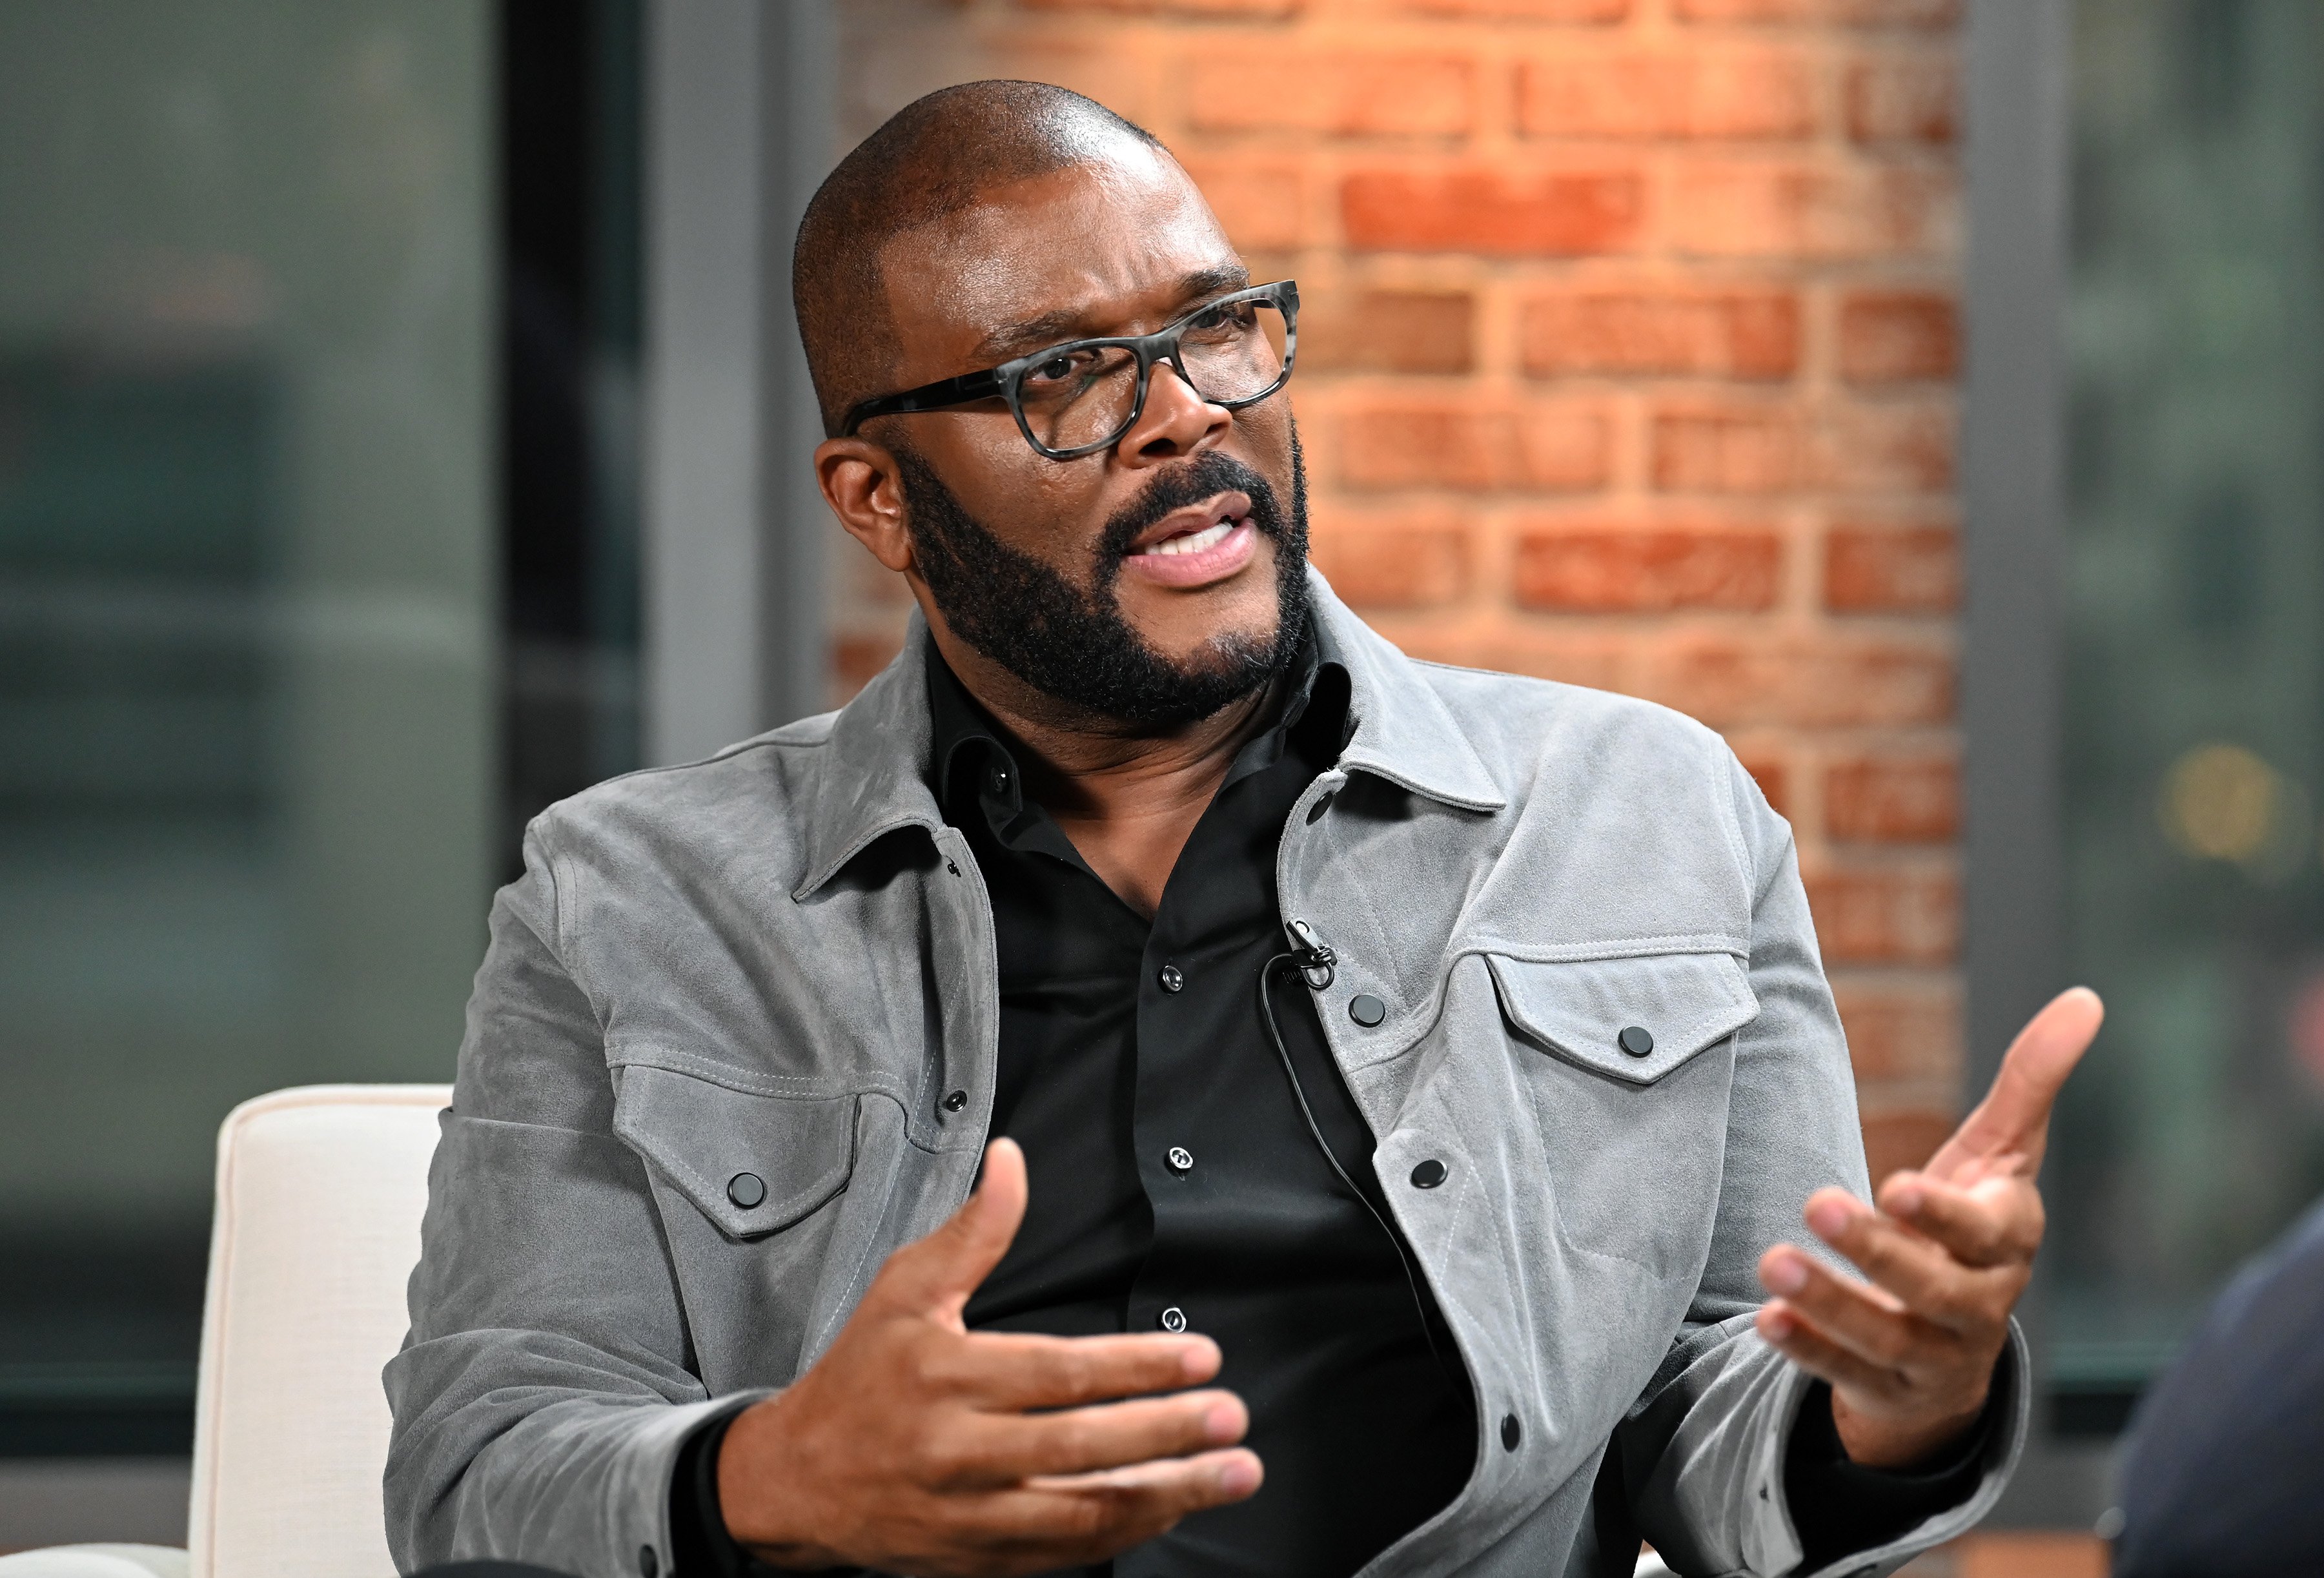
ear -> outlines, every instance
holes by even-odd
[[[914,562],[905,514],[899,472],[892,455],[882,447],[857,437],[826,439],[815,450],[814,462],[821,493],[842,525],[887,568],[908,573]]]

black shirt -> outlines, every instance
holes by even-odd
[[[1309,654],[1289,679],[1277,721],[1242,746],[1178,859],[1150,922],[1111,891],[1044,810],[1023,797],[1021,774],[1000,732],[930,646],[927,647],[936,798],[973,850],[993,909],[1001,1007],[993,1132],[1024,1147],[1031,1187],[1026,1218],[1010,1250],[965,1308],[969,1327],[1074,1335],[1185,1328],[1214,1337],[1223,1352],[1219,1384],[1243,1398],[1266,1481],[1250,1500],[1194,1515],[1158,1538],[1076,1574],[1123,1578],[1343,1578],[1452,1500],[1470,1475],[1477,1448],[1471,1387],[1434,1299],[1393,1224],[1371,1165],[1375,1140],[1329,1054],[1308,989],[1280,964],[1268,977],[1280,1056],[1259,1010],[1260,972],[1289,950],[1274,881],[1284,825],[1306,786],[1335,762],[1349,730],[1346,672]],[[673,1491],[678,1573],[742,1569],[716,1505],[714,1430],[689,1445]],[[1854,1468],[1811,1430],[1791,1468],[1849,1500],[1888,1478]],[[1963,1487],[1903,1486],[1904,1505],[1874,1495],[1871,1522],[1898,1531],[1974,1488],[1974,1472]],[[1301,1111],[1301,1096],[1354,1190],[1341,1180]]]
[[[931,651],[929,671],[940,804],[966,836],[991,896],[1000,975],[1000,1053],[992,1129],[1024,1146],[1031,1188],[1026,1221],[1010,1251],[965,1309],[970,1326],[1073,1335],[1184,1327],[1213,1336],[1224,1354],[1219,1383],[1244,1398],[1267,1481],[1250,1501],[1199,1514],[1111,1564],[1121,1578],[1238,1573],[1342,1578],[1449,1501],[1468,1477],[1475,1448],[1470,1384],[1423,1282],[1410,1277],[1370,1166],[1374,1140],[1327,1051],[1309,991],[1286,964],[1271,975],[1275,1020],[1299,1082],[1296,1091],[1257,1002],[1262,967],[1289,951],[1274,888],[1278,840],[1296,799],[1337,758],[1347,723],[1346,674],[1310,658],[1296,676],[1277,723],[1245,743],[1185,846],[1149,922],[1096,876],[1050,817],[1023,798],[1019,771],[997,731]],[[1342,1183],[1299,1111],[1302,1092],[1323,1137],[1365,1199]]]

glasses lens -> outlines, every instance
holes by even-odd
[[[1248,300],[1220,304],[1194,318],[1185,327],[1180,344],[1185,373],[1195,390],[1206,400],[1226,403],[1250,400],[1268,391],[1283,375],[1287,328],[1283,313],[1273,302]]]
[[[1069,449],[1110,440],[1129,424],[1136,394],[1136,358],[1130,350],[1116,346],[1065,349],[1025,372],[1019,384],[1019,399],[1028,425],[1038,441],[1051,449]]]

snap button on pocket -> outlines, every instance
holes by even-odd
[[[755,1174],[746,1171],[738,1173],[730,1179],[726,1190],[729,1200],[739,1208],[752,1209],[763,1203],[767,1192],[763,1180]]]
[[[964,1110],[968,1101],[966,1091],[955,1089],[948,1094],[944,1099],[942,1104],[945,1111],[956,1113]]]
[[[1417,1188],[1433,1189],[1440,1186],[1447,1177],[1446,1165],[1439,1159],[1431,1158],[1419,1163],[1411,1173],[1410,1181]]]
[[[1655,1039],[1651,1033],[1643,1027],[1633,1025],[1621,1029],[1617,1038],[1621,1051],[1634,1057],[1644,1057],[1652,1054],[1655,1045]]]
[[[1355,997],[1349,1004],[1349,1013],[1354,1022],[1364,1028],[1374,1028],[1383,1022],[1387,1011],[1385,1003],[1376,996],[1364,994]]]

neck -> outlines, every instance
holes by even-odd
[[[1093,869],[1127,904],[1148,918],[1156,912],[1172,869],[1240,747],[1274,715],[1283,683],[1280,678],[1207,717],[1165,731],[1136,733],[1060,705],[932,624],[937,650],[963,685],[1002,728],[1019,763],[1026,794],[1047,811]]]

